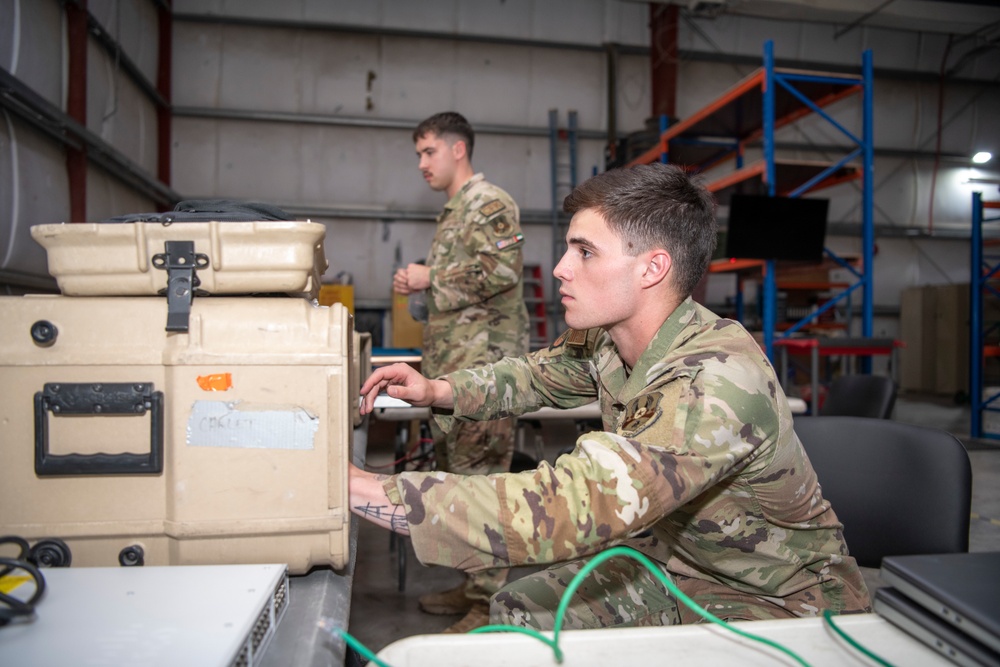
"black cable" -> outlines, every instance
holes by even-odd
[[[6,536],[0,537],[0,545],[7,544],[14,544],[18,546],[20,550],[19,554],[14,560],[27,561],[29,557],[30,551],[29,543],[24,539],[17,536],[10,535]],[[4,566],[0,571],[0,577],[4,576],[10,572],[12,568]]]
[[[35,591],[28,600],[23,600],[12,595],[0,592],[0,628],[6,625],[16,618],[33,615],[36,604],[42,597],[46,589],[45,579],[39,569],[27,561],[29,550],[27,541],[15,536],[0,537],[0,544],[17,544],[21,550],[19,558],[0,557],[0,577],[6,576],[15,571],[22,571],[28,574],[35,582]]]

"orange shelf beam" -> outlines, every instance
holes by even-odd
[[[845,289],[851,285],[849,283],[831,282],[820,281],[808,282],[784,281],[777,281],[777,285],[778,289],[795,290],[793,289],[820,291],[835,289]]]
[[[671,140],[691,131],[701,122],[711,117],[736,100],[755,91],[763,91],[765,83],[765,72],[762,68],[755,71],[736,84],[710,103],[687,118],[670,127],[660,135],[657,144],[627,163],[627,167],[639,164],[648,164],[658,161],[662,153],[667,152]],[[860,80],[858,84],[844,84],[844,88],[813,99],[813,103],[822,108],[847,97],[862,92]],[[775,127],[780,128],[812,113],[813,109],[805,105],[800,105],[775,120]],[[759,127],[744,137],[729,137],[744,143],[758,139],[763,135],[763,127]],[[783,69],[779,68],[774,71],[781,73],[794,73],[799,70]],[[726,136],[715,133],[706,133],[706,136]]]
[[[750,259],[729,258],[725,259],[713,260],[710,265],[709,270],[712,273],[719,273],[734,272],[752,269],[763,269],[765,262],[764,260]]]

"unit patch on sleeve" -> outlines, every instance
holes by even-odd
[[[653,424],[662,414],[660,407],[662,396],[658,393],[639,396],[628,404],[625,415],[620,427],[621,434],[628,437],[633,437]]]
[[[512,226],[505,216],[500,215],[494,218],[491,222],[495,235],[503,235],[509,233]]]
[[[514,235],[514,236],[496,241],[495,244],[498,249],[501,250],[519,243],[523,241],[524,237],[522,233],[518,233]]]

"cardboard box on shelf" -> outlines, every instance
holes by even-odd
[[[394,293],[392,304],[392,347],[399,348],[422,348],[423,342],[423,325],[411,316],[408,309],[408,297]]]
[[[935,362],[935,392],[942,394],[956,394],[969,391],[969,373],[970,367],[969,344],[970,340],[969,317],[969,284],[954,284],[937,286],[933,289],[936,294],[935,322],[935,349],[925,351],[930,352]]]
[[[937,295],[934,290],[922,286],[904,289],[901,295],[900,318],[900,338],[905,346],[899,350],[900,368],[899,380],[901,390],[923,392],[934,392],[936,357],[933,353],[935,348],[936,328],[935,306]]]
[[[342,303],[353,316],[354,312],[354,286],[350,284],[323,284],[320,288],[318,299],[319,304],[325,306],[329,306],[335,303]]]
[[[900,354],[900,386],[902,390],[919,391],[944,395],[954,395],[969,392],[970,350],[970,296],[968,283],[914,287],[902,291],[901,298],[900,321],[900,337],[905,345]],[[995,300],[984,301],[983,325],[1000,322],[1000,304]]]

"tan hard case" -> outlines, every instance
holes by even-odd
[[[352,363],[351,386],[358,391],[358,399],[353,402],[352,409],[353,425],[358,428],[363,422],[363,418],[360,412],[360,388],[372,373],[372,365],[371,361],[372,351],[372,338],[371,333],[353,331]]]
[[[319,307],[303,299],[206,297],[194,300],[188,333],[167,333],[163,327],[165,299],[133,297],[75,297],[37,295],[0,298],[0,459],[5,474],[0,489],[0,534],[21,536],[33,544],[44,538],[61,538],[70,548],[73,566],[106,566],[118,564],[124,550],[140,547],[146,565],[286,562],[291,573],[304,573],[317,564],[344,567],[348,559],[349,513],[347,475],[356,389],[352,384],[352,319],[344,306]]]
[[[319,292],[321,275],[328,267],[323,244],[326,228],[322,223],[291,221],[216,222],[178,222],[167,224],[156,222],[46,224],[31,227],[31,236],[46,249],[49,272],[56,280],[62,294],[69,296],[127,296],[156,295],[167,287],[167,272],[160,257],[167,241],[192,241],[195,252],[207,259],[205,264],[197,267],[198,290],[210,294],[284,293],[315,298]]]

